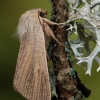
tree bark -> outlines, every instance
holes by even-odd
[[[81,82],[81,81],[78,76],[77,73],[72,66],[70,62],[70,53],[68,41],[68,37],[66,29],[67,28],[69,27],[67,25],[65,28],[61,28],[54,26],[53,25],[52,29],[56,37],[60,42],[60,43],[64,45],[66,44],[66,47],[64,47],[60,45],[56,44],[56,42],[52,40],[50,41],[48,49],[48,54],[51,61],[52,59],[54,71],[56,78],[56,89],[58,96],[58,98],[54,97],[52,97],[52,100],[72,100],[73,97],[73,100],[85,100],[82,98],[87,97],[90,95],[91,91],[84,86]],[[68,4],[66,0],[51,0],[52,12],[51,20],[54,22],[60,23],[62,22],[66,22],[68,19]]]

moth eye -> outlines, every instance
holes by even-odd
[[[40,16],[43,17],[46,15],[42,12],[40,12]]]

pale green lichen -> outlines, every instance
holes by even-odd
[[[81,40],[79,44],[76,44],[73,40],[73,43],[68,39],[70,46],[75,56],[79,61],[78,63],[77,61],[77,64],[85,62],[87,63],[87,69],[86,74],[87,74],[91,75],[92,63],[94,59],[99,63],[99,68],[98,66],[97,73],[100,69],[100,60],[98,56],[97,56],[100,51],[100,8],[99,4],[100,6],[100,1],[98,0],[92,0],[88,2],[88,0],[67,0],[68,3],[70,7],[69,12],[68,18],[69,18],[65,24],[69,25],[69,28],[65,29],[68,31],[69,36],[73,33],[77,34],[76,35],[80,33],[81,28],[78,27],[79,24],[84,28],[84,32],[83,32],[79,34],[83,34],[84,37],[81,37],[80,41]],[[82,48],[85,47],[86,49],[87,54],[86,57],[82,57],[82,51],[81,54],[78,50],[78,48]],[[96,45],[93,51],[92,52],[91,48],[89,44],[89,41],[92,41],[97,44]],[[84,21],[81,23],[78,23],[81,22],[82,19]],[[79,22],[77,22],[78,19]],[[77,36],[80,37],[80,36],[81,35]]]

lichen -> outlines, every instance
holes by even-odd
[[[76,33],[80,39],[81,40],[79,44],[76,44],[73,40],[73,43],[71,43],[70,39],[68,39],[70,46],[75,56],[79,61],[78,60],[77,64],[85,62],[87,63],[87,69],[86,74],[92,75],[91,74],[92,64],[94,59],[99,63],[99,67],[97,69],[97,73],[100,69],[100,60],[98,56],[98,54],[100,51],[100,11],[99,9],[100,5],[99,7],[100,1],[98,0],[92,0],[89,2],[86,0],[81,0],[81,3],[80,0],[65,0],[68,2],[69,8],[68,20],[66,22],[65,21],[63,26],[68,25],[69,25],[69,28],[67,27],[66,31],[68,31],[69,36],[74,33]],[[81,56],[83,55],[82,51],[81,54],[78,50],[78,48],[83,48],[83,47],[85,48],[87,53],[86,57]],[[97,44],[96,45],[93,51],[92,52],[91,48],[89,44],[89,41],[92,41]],[[85,20],[81,23],[78,23],[76,20],[80,21],[83,20]],[[82,28],[84,31],[81,32]],[[81,25],[83,27],[78,27]],[[88,34],[89,32],[90,34],[90,35]],[[84,37],[81,36],[83,35]]]

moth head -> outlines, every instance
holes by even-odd
[[[47,15],[47,11],[45,10],[39,10],[38,12],[39,16],[44,17],[48,16]]]

